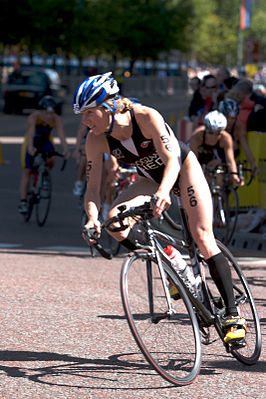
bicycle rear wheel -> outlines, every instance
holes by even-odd
[[[42,227],[45,223],[47,219],[49,213],[51,202],[52,184],[50,172],[46,171],[46,172],[39,175],[40,182],[38,190],[36,208],[36,216],[37,224]]]
[[[217,241],[218,246],[226,258],[230,267],[233,283],[233,287],[235,296],[235,300],[238,310],[240,316],[246,319],[247,324],[246,339],[245,337],[246,346],[237,348],[233,346],[227,346],[227,348],[236,359],[247,365],[252,365],[256,363],[260,356],[261,350],[261,332],[259,318],[254,300],[249,286],[247,280],[243,274],[236,260],[231,253],[221,242]],[[208,288],[211,294],[211,300],[214,307],[222,319],[225,313],[224,305],[219,293],[211,278],[207,278]],[[223,340],[222,321],[218,332]],[[209,273],[207,269],[205,273]]]
[[[121,293],[122,301],[127,320],[133,336],[136,342],[146,359],[159,375],[168,381],[178,386],[191,384],[200,371],[201,361],[201,342],[198,323],[190,301],[175,274],[171,270],[167,271],[172,281],[178,288],[180,299],[175,301],[171,299],[174,313],[169,315],[166,297],[157,263],[140,254],[132,254],[125,259],[121,272]]]

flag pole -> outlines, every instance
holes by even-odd
[[[243,36],[243,30],[239,28],[238,36],[237,53],[237,64],[238,70],[240,70],[243,64],[243,41],[244,43]]]

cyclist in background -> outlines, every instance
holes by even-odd
[[[197,128],[192,135],[190,141],[190,149],[194,152],[203,168],[206,166],[212,170],[221,164],[226,163],[229,172],[231,172],[231,182],[236,185],[243,184],[237,174],[237,167],[234,155],[234,146],[232,137],[226,130],[227,122],[226,117],[221,113],[217,111],[212,111],[206,115],[203,121],[203,125]]]
[[[84,203],[88,218],[85,228],[92,228],[96,230],[97,234],[101,235],[99,218],[100,202],[100,190],[99,183],[103,165],[103,154],[107,152],[115,156],[119,163],[124,162],[136,166],[140,176],[135,183],[131,185],[117,197],[113,204],[108,216],[115,216],[118,212],[118,208],[122,203],[127,207],[140,205],[150,199],[151,195],[156,195],[156,203],[154,207],[154,216],[159,217],[164,210],[168,209],[171,203],[170,193],[180,191],[181,199],[187,214],[191,232],[201,253],[209,266],[211,275],[220,292],[225,304],[227,317],[224,321],[225,334],[224,341],[232,343],[242,341],[245,337],[245,320],[239,316],[235,303],[231,276],[229,266],[226,259],[216,244],[212,228],[212,203],[210,191],[200,165],[194,153],[184,144],[178,140],[159,112],[152,108],[134,103],[128,99],[119,97],[119,89],[116,82],[112,77],[110,73],[88,77],[77,89],[74,95],[73,111],[77,114],[83,113],[83,121],[91,129],[86,141],[86,158],[87,190]],[[124,246],[130,250],[136,249],[136,240],[140,240],[138,232],[133,229],[134,221],[129,220],[127,229],[111,234]]]
[[[21,150],[22,173],[20,183],[20,198],[19,211],[22,215],[27,213],[27,203],[26,199],[30,173],[33,168],[34,158],[35,154],[39,151],[52,154],[54,151],[54,147],[51,134],[53,129],[55,129],[60,139],[64,157],[68,157],[68,149],[61,117],[55,113],[56,103],[52,96],[44,96],[39,103],[39,109],[30,114],[27,120],[27,130]],[[52,168],[54,164],[54,156],[52,156],[47,159],[48,168]]]

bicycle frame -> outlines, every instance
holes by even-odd
[[[180,250],[182,247],[187,249],[192,263],[192,269],[198,284],[198,288],[196,293],[194,290],[179,272],[175,268],[174,271],[178,276],[180,283],[184,288],[191,302],[198,312],[203,322],[205,327],[213,325],[215,318],[211,311],[210,301],[206,297],[203,290],[207,291],[205,280],[205,277],[200,264],[200,260],[193,240],[187,227],[187,221],[184,209],[181,206],[180,210],[181,214],[181,220],[184,227],[182,230],[184,234],[184,240],[178,240],[166,234],[152,228],[149,221],[143,221],[144,229],[147,233],[147,239],[150,239],[151,246],[147,248],[150,254],[151,259],[155,258],[158,264],[168,304],[169,314],[171,314],[171,302],[168,288],[167,287],[167,278],[163,267],[163,263],[166,264],[169,269],[174,270],[171,261],[164,252],[163,248],[160,243],[160,240],[164,241]],[[207,303],[208,307],[203,302]]]

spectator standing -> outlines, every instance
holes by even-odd
[[[229,102],[236,102],[239,106],[239,113],[235,116],[233,124],[232,119],[228,125],[228,130],[234,138],[235,148],[235,155],[237,156],[239,152],[239,147],[242,147],[254,175],[256,175],[257,171],[257,167],[255,159],[247,140],[247,132],[248,122],[251,112],[254,112],[255,102],[255,98],[252,98],[253,91],[252,88],[252,82],[247,79],[240,79],[225,96],[224,103],[223,105]],[[222,105],[220,102],[219,107],[220,111],[222,111]]]
[[[192,98],[189,108],[188,112],[190,120],[194,123],[195,127],[201,125],[206,114],[214,109],[216,105],[217,97],[217,81],[214,75],[209,74],[204,76],[199,90],[196,90]]]

